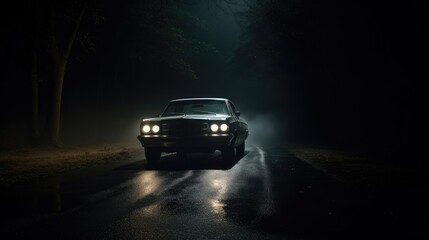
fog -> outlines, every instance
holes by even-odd
[[[255,102],[249,98],[256,89],[250,83],[234,81],[231,72],[231,61],[239,45],[242,32],[236,15],[246,10],[247,6],[244,2],[238,1],[232,5],[222,1],[191,1],[180,5],[189,14],[198,19],[198,24],[202,25],[202,34],[197,37],[204,41],[207,48],[201,47],[205,55],[201,54],[191,55],[196,59],[187,60],[196,64],[192,67],[197,79],[193,79],[182,72],[167,68],[165,71],[157,71],[146,66],[144,60],[134,59],[130,56],[138,49],[124,47],[127,52],[118,53],[112,52],[107,59],[98,59],[97,64],[101,69],[94,73],[98,83],[91,86],[87,82],[77,83],[64,91],[63,128],[62,135],[66,141],[75,144],[87,144],[103,142],[138,142],[136,138],[139,133],[139,124],[142,119],[153,117],[161,113],[170,100],[179,98],[198,97],[226,97],[233,101],[244,114],[251,116],[256,113],[254,105],[263,105],[264,101]],[[106,55],[118,45],[117,41],[130,41],[124,37],[145,38],[134,32],[136,29],[122,30],[118,40],[111,42],[106,48]],[[122,13],[117,13],[118,25],[128,14],[131,9],[124,9]],[[87,70],[82,69],[77,72],[75,78],[86,78]],[[185,24],[182,28],[183,33],[192,30]],[[155,56],[146,61],[156,61],[159,56]],[[79,95],[82,99],[76,99],[75,95]],[[134,20],[139,21],[139,15]],[[97,91],[97,97],[92,96]],[[81,68],[80,64],[75,68]],[[107,66],[102,68],[100,64]],[[83,98],[87,99],[84,104]],[[119,55],[120,60],[116,59]]]
[[[62,94],[60,135],[63,142],[76,145],[117,142],[138,142],[136,138],[141,119],[158,115],[171,99],[194,97],[223,97],[232,100],[248,122],[251,133],[249,143],[259,143],[273,141],[328,145],[382,152],[403,151],[413,145],[418,129],[413,117],[419,114],[416,103],[423,102],[418,85],[423,76],[424,63],[416,60],[425,51],[427,39],[424,34],[423,7],[386,2],[371,3],[350,1],[249,1],[245,0],[227,1],[218,0],[202,1],[133,1],[117,1],[91,6],[85,14],[67,64]],[[7,17],[11,20],[7,30],[4,70],[2,74],[1,101],[3,112],[1,122],[1,148],[9,148],[32,143],[32,76],[34,69],[39,83],[38,125],[41,135],[36,142],[48,142],[51,111],[53,64],[49,47],[47,3],[32,5],[22,2],[11,6]],[[65,46],[71,21],[63,16],[76,17],[75,6],[69,6],[67,1],[55,1],[56,14],[55,21],[60,46]],[[399,11],[407,17],[400,18],[395,13]],[[31,53],[37,57],[35,67]]]
[[[247,143],[251,145],[261,145],[276,144],[274,145],[285,144],[287,141],[287,125],[286,121],[281,121],[273,115],[255,115],[249,118],[246,118],[246,121],[248,124],[250,134]]]

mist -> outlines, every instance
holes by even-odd
[[[161,112],[170,100],[178,98],[199,97],[222,97],[232,100],[249,124],[251,132],[249,142],[256,143],[272,141],[330,145],[383,152],[411,147],[416,131],[412,118],[418,109],[414,103],[422,102],[416,82],[423,76],[418,70],[423,63],[411,63],[424,48],[425,38],[421,34],[424,25],[417,8],[390,3],[362,3],[329,1],[320,4],[315,1],[214,1],[129,1],[125,3],[114,1],[90,8],[84,18],[68,62],[64,80],[61,105],[61,139],[68,144],[89,144],[111,142],[136,142],[141,119],[155,116]],[[2,149],[32,143],[32,89],[31,80],[32,58],[28,53],[33,51],[31,41],[37,31],[36,55],[38,60],[37,75],[39,82],[39,120],[37,125],[41,133],[39,141],[48,142],[51,110],[52,68],[46,36],[46,5],[39,5],[41,19],[32,22],[32,13],[19,11],[25,8],[18,3],[11,8],[9,17],[15,19],[9,30],[6,69],[3,74],[1,101],[4,114],[1,120]],[[70,26],[68,20],[58,14],[55,24],[65,32]],[[65,2],[59,1],[55,6],[74,14]],[[401,9],[408,17],[400,20],[395,17],[395,10]],[[65,40],[65,34],[58,36],[60,40]]]
[[[287,126],[286,121],[280,121],[279,118],[273,115],[256,115],[249,118],[244,118],[248,124],[250,134],[248,140],[248,144],[253,145],[269,145],[274,144],[276,145],[288,142],[287,141]]]
[[[5,2],[0,81],[0,180],[2,216],[7,222],[0,227],[3,237],[43,239],[47,237],[121,239],[182,238],[233,239],[298,238],[303,239],[397,238],[410,239],[424,234],[427,204],[424,192],[427,161],[423,152],[425,148],[426,111],[429,45],[427,2],[346,0],[110,0],[24,0]],[[232,102],[227,110],[217,101],[193,103],[167,112],[171,117],[159,117],[171,100],[185,98],[224,98]],[[236,114],[227,118],[215,112],[227,113]]]

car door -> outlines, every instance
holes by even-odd
[[[244,120],[240,118],[239,113],[236,109],[234,104],[230,101],[228,101],[228,104],[231,111],[231,115],[234,119],[234,124],[236,127],[237,134],[236,145],[240,145],[245,139],[247,135],[247,124]]]

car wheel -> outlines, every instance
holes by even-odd
[[[245,143],[243,140],[243,143],[237,147],[237,155],[240,159],[241,158],[244,156],[245,152]]]
[[[150,163],[155,163],[159,162],[161,155],[161,151],[159,149],[153,148],[145,148],[145,152],[146,160]]]
[[[222,150],[222,157],[224,161],[234,161],[236,158],[237,153],[236,149],[237,148],[233,146],[235,145],[231,145],[231,146],[226,148]]]

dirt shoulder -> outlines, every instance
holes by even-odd
[[[308,163],[330,175],[343,181],[358,183],[364,183],[368,181],[374,181],[379,175],[386,175],[387,171],[391,171],[393,169],[388,169],[386,165],[378,164],[370,157],[355,152],[339,150],[321,146],[295,145],[290,145],[286,148],[300,159]]]
[[[285,147],[298,158],[306,162],[332,176],[344,184],[341,191],[345,194],[352,193],[353,198],[359,198],[360,203],[369,208],[372,206],[374,210],[375,216],[386,216],[394,224],[398,224],[404,229],[409,228],[411,233],[425,228],[424,221],[427,216],[427,205],[426,168],[416,165],[417,160],[410,156],[396,161],[388,159],[381,161],[372,156],[367,156],[354,152],[314,146],[291,145]]]
[[[30,147],[0,152],[0,186],[10,185],[16,183],[29,180],[34,178],[63,172],[75,169],[109,163],[115,161],[119,161],[127,159],[142,153],[142,149],[140,145],[122,144],[107,144],[103,145],[97,145],[86,147],[78,147],[58,148],[51,146],[44,146]]]
[[[420,170],[407,161],[399,162],[380,161],[373,156],[363,154],[351,151],[346,151],[320,146],[296,145],[287,145],[287,149],[297,157],[302,160],[321,170],[339,180],[361,188],[365,188],[370,191],[379,191],[380,189],[389,190],[393,190],[400,185],[409,185],[421,182],[422,175]]]
[[[7,185],[41,176],[64,172],[69,170],[104,164],[116,161],[124,160],[143,153],[143,149],[140,145],[122,144],[107,144],[103,145],[96,145],[88,147],[70,148],[58,148],[51,146],[43,146],[22,148],[8,151],[0,152],[0,185]],[[415,174],[415,170],[407,168],[402,165],[381,163],[370,157],[355,152],[338,150],[321,146],[297,145],[289,144],[285,147],[297,157],[330,175],[342,181],[359,186],[369,186],[375,189],[403,181],[417,180],[420,175]]]

